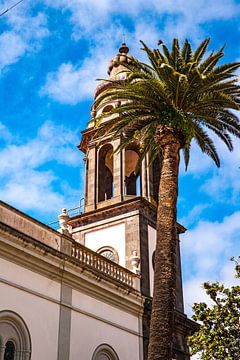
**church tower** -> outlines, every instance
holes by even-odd
[[[148,155],[144,158],[136,170],[140,154],[139,145],[135,140],[125,149],[119,152],[115,152],[121,143],[121,136],[112,138],[109,133],[99,139],[95,135],[96,131],[94,126],[96,117],[103,113],[108,113],[112,108],[116,108],[120,105],[119,100],[95,107],[95,102],[91,110],[91,121],[87,129],[82,132],[82,137],[79,148],[85,155],[85,208],[84,213],[70,218],[68,222],[72,229],[72,235],[75,240],[89,248],[117,263],[121,266],[140,275],[140,293],[147,298],[151,298],[153,291],[154,255],[156,240],[156,215],[161,163],[160,157],[155,159],[149,167]],[[174,357],[178,360],[189,360],[188,350],[185,342],[185,338],[191,326],[190,322],[184,314],[183,302],[180,253],[178,246],[177,268],[176,321],[176,330],[174,350]],[[120,80],[126,78],[129,66],[133,63],[133,57],[129,53],[128,47],[123,43],[117,55],[111,60],[108,70],[109,79],[116,79]],[[146,313],[143,318],[143,338],[145,359],[147,355],[148,330],[149,320],[146,305]],[[111,85],[110,81],[102,81],[97,87],[95,93],[95,99]],[[105,122],[110,124],[117,120],[118,115],[105,116]],[[178,224],[178,235],[186,230]]]

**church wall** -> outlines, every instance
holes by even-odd
[[[7,260],[0,258],[0,278],[8,281],[20,286],[22,286],[27,289],[31,289],[31,291],[35,291],[43,296],[46,296],[57,301],[59,300],[60,294],[60,284],[57,282],[27,269],[23,267],[13,263]]]
[[[143,360],[139,352],[142,348],[142,334],[141,316],[143,310],[142,306],[143,300],[139,293],[129,292],[129,288],[112,283],[99,277],[83,268],[78,267],[75,263],[69,262],[50,250],[45,248],[38,242],[23,242],[23,237],[18,238],[8,233],[0,233],[0,312],[11,312],[23,319],[30,334],[32,346],[28,349],[32,360],[91,360],[95,349],[102,344],[107,344],[115,350],[121,360]],[[90,231],[89,235],[94,235],[91,239],[96,240],[95,233],[101,233],[95,245],[106,245],[106,238],[114,242],[108,244],[115,247],[119,245],[123,252],[117,248],[119,254],[125,258],[125,224],[121,222],[110,227],[110,233],[104,225],[99,231]]]
[[[59,305],[53,300],[57,300],[59,296],[59,284],[24,268],[16,265],[0,258],[0,272],[1,276],[0,287],[0,307],[1,311],[7,310],[16,313],[23,318],[29,330],[32,344],[32,359],[37,360],[50,360],[57,359],[58,338],[59,318]]]
[[[116,326],[128,329],[128,331],[138,332],[138,316],[128,313],[108,304],[80,292],[73,290],[72,293],[72,303],[73,307],[86,314],[90,317],[97,319],[98,323],[101,321],[111,324],[116,324]]]
[[[70,351],[70,360],[77,360],[82,359],[91,360],[94,352],[97,347],[102,344],[107,344],[113,348],[121,360],[142,360],[142,356],[140,353],[140,349],[142,346],[140,338],[136,335],[103,322],[94,319],[84,315],[80,315],[73,311],[72,316],[72,321],[71,334],[72,332]]]

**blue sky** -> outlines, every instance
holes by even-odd
[[[53,220],[63,207],[74,207],[83,195],[83,157],[76,147],[80,140],[80,131],[86,127],[97,78],[105,77],[109,60],[115,55],[124,37],[132,54],[145,61],[144,55],[140,49],[139,39],[143,40],[153,48],[161,37],[168,45],[173,37],[178,37],[181,41],[188,37],[194,47],[205,37],[212,37],[210,49],[218,49],[222,44],[226,44],[225,61],[240,60],[239,28],[240,2],[232,0],[197,0],[131,0],[50,0],[34,1],[26,0],[0,19],[0,120],[0,198],[27,213],[45,222]],[[192,302],[204,297],[200,285],[205,280],[218,280],[232,283],[232,269],[229,258],[240,254],[240,147],[238,141],[234,141],[236,149],[230,155],[221,143],[217,143],[222,163],[221,169],[216,169],[213,163],[193,146],[192,156],[188,172],[181,170],[178,209],[179,221],[190,230],[182,238],[182,247],[186,309],[188,313]],[[0,0],[0,8],[3,10],[13,4],[13,0]]]

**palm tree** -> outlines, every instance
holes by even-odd
[[[118,150],[126,147],[134,139],[139,139],[142,155],[151,154],[151,160],[160,152],[162,159],[162,163],[157,214],[157,240],[155,256],[155,265],[154,286],[148,355],[148,360],[172,360],[172,340],[174,321],[175,287],[176,283],[176,205],[178,194],[179,155],[182,150],[187,168],[192,140],[196,142],[200,149],[214,160],[215,164],[219,167],[220,161],[213,141],[210,136],[212,130],[225,144],[231,152],[233,148],[230,134],[240,137],[240,122],[232,110],[239,110],[240,100],[240,88],[234,73],[240,66],[240,62],[218,65],[219,60],[223,57],[224,46],[218,51],[206,55],[210,39],[205,39],[193,53],[190,43],[186,40],[181,48],[177,39],[173,39],[171,50],[160,40],[158,49],[151,50],[145,43],[141,42],[151,65],[135,61],[133,66],[129,66],[127,80],[111,80],[111,86],[96,99],[97,104],[112,101],[121,101],[120,105],[111,111],[112,114],[118,113],[119,117],[108,130],[116,136],[122,135],[123,141]],[[98,120],[101,125],[103,114]]]

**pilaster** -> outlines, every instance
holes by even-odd
[[[121,178],[122,178],[121,174],[122,170],[121,157],[121,153],[119,152],[115,152],[116,150],[120,144],[120,138],[119,138],[111,142],[112,146],[113,144],[113,152],[114,150],[113,157],[113,174],[114,194],[114,198],[117,199],[119,200],[117,201],[121,201],[122,189]]]
[[[88,157],[87,162],[88,160],[87,171],[87,179],[88,179],[87,183],[86,198],[85,211],[89,211],[95,209],[96,207],[96,189],[97,169],[97,149],[98,148],[94,147],[89,149],[88,153]]]

